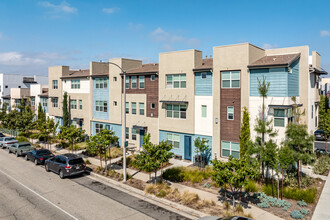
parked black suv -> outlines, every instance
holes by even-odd
[[[60,175],[61,180],[67,176],[79,175],[85,172],[86,165],[83,159],[79,156],[74,154],[68,153],[69,154],[58,155],[49,159],[48,158],[45,162],[45,169],[47,172],[52,171]]]
[[[46,149],[40,149],[38,150],[34,150],[30,152],[27,152],[25,156],[25,160],[29,160],[34,162],[36,166],[37,165],[40,164],[44,164],[46,159],[53,157],[55,157],[54,156],[51,151],[50,151]]]

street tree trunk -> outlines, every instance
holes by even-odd
[[[274,180],[273,176],[274,178],[273,173],[273,168],[272,170],[272,174],[271,178],[272,184],[272,196],[275,197],[274,194]]]
[[[106,149],[105,151],[105,156],[104,154],[105,160],[105,171],[107,171],[107,160]]]
[[[281,195],[281,200],[283,200],[283,189],[284,175],[284,171],[282,168],[282,184],[281,182],[282,188],[281,186],[282,190]]]
[[[328,138],[326,134],[325,137],[325,152],[327,156],[328,151],[327,150],[327,144]]]
[[[235,199],[234,192],[232,196],[233,202],[233,215],[235,215]]]
[[[109,148],[109,164],[110,172],[112,168],[111,165],[111,148]]]
[[[300,160],[298,160],[297,163],[297,173],[298,187],[301,188],[301,184],[300,171]],[[298,145],[298,152],[300,152],[300,145]]]

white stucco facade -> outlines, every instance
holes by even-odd
[[[195,96],[195,134],[203,135],[208,136],[212,136],[213,134],[213,126],[212,122],[213,114],[213,96]],[[202,106],[206,106],[206,117],[202,117]]]
[[[62,83],[63,87],[63,92],[71,93],[71,94],[75,93],[84,94],[89,94],[90,92],[90,83],[89,79],[85,78],[79,78],[75,79],[63,79]],[[80,80],[80,88],[78,89],[73,89],[71,88],[72,80]]]

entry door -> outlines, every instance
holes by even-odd
[[[191,149],[192,151],[191,146],[191,136],[184,136],[184,159],[189,160],[191,160],[191,152],[192,154]]]
[[[140,148],[142,148],[143,143],[143,139],[145,132],[144,130],[140,130]]]

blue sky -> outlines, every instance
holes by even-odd
[[[145,62],[158,62],[158,53],[176,50],[193,49],[202,50],[204,55],[212,55],[212,50],[214,46],[248,42],[264,48],[271,48],[309,45],[311,50],[317,50],[322,56],[322,66],[330,72],[330,1],[309,1],[305,0],[247,1],[226,1],[162,0],[127,1],[93,0],[0,0],[0,71],[5,73],[40,74],[47,75],[49,66],[60,65],[68,65],[72,68],[89,68],[89,61],[106,61],[110,58],[124,57],[128,58],[141,59]]]

